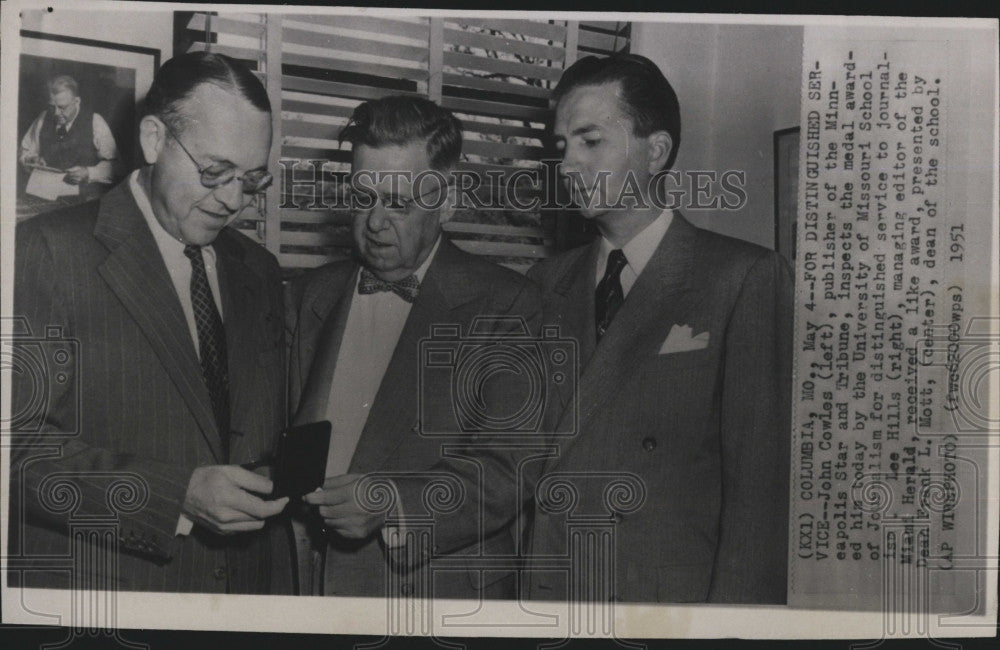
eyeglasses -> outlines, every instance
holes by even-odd
[[[442,191],[443,188],[437,187],[411,198],[407,198],[392,194],[376,192],[370,188],[359,189],[348,184],[344,189],[344,200],[352,211],[368,211],[374,208],[377,202],[382,204],[384,210],[388,213],[396,215],[408,215],[417,207],[426,208],[438,208],[441,200],[425,202],[421,200],[437,191]]]
[[[183,144],[173,129],[167,123],[163,122],[167,130],[195,166],[200,174],[200,182],[204,187],[212,189],[227,184],[235,179],[240,181],[243,193],[250,195],[258,194],[267,188],[273,181],[273,175],[265,170],[251,170],[241,176],[237,176],[235,168],[228,165],[217,167],[212,166],[202,167]]]

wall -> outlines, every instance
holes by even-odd
[[[677,93],[681,107],[682,140],[675,168],[680,171],[691,170],[745,170],[748,200],[742,209],[729,211],[683,209],[684,214],[699,226],[774,248],[773,131],[799,124],[799,96],[803,31],[801,27],[785,26],[636,22],[633,26],[633,52],[648,57],[659,65]]]
[[[173,11],[161,8],[153,9],[143,9],[140,2],[131,4],[126,11],[113,11],[90,8],[74,9],[62,2],[50,12],[43,10],[23,10],[21,28],[53,34],[100,40],[159,49],[161,63],[173,56]]]

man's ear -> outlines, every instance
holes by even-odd
[[[165,145],[167,132],[164,123],[158,118],[151,115],[146,115],[140,122],[139,134],[140,144],[146,164],[154,164],[160,156]]]
[[[457,190],[456,183],[452,182],[447,187],[447,195],[446,200],[439,210],[439,223],[442,225],[447,222],[453,217],[457,207]]]
[[[655,174],[664,168],[673,148],[673,143],[669,134],[665,131],[655,131],[647,137],[648,153],[648,173]]]

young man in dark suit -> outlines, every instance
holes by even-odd
[[[654,176],[673,165],[680,142],[680,112],[675,92],[655,64],[640,55],[621,55],[603,59],[584,57],[566,71],[558,84],[553,132],[563,174],[583,217],[594,222],[600,236],[594,243],[540,262],[528,274],[543,288],[544,322],[560,325],[563,334],[579,341],[581,370],[576,404],[568,404],[562,417],[576,417],[577,431],[542,473],[609,471],[637,476],[646,498],[634,512],[615,512],[614,579],[607,588],[607,597],[636,601],[781,602],[785,600],[790,422],[789,418],[792,308],[791,280],[784,262],[773,251],[693,227],[679,212],[654,201]],[[532,534],[534,554],[566,552],[566,518],[558,513],[537,517]],[[558,575],[532,574],[531,597],[562,597],[567,587]],[[588,493],[581,482],[579,509],[598,508],[601,496]],[[582,576],[582,592],[601,576]]]
[[[14,314],[32,335],[20,348],[26,356],[58,346],[39,386],[29,374],[14,372],[13,413],[27,414],[40,392],[48,398],[39,417],[14,423],[11,479],[10,582],[27,586],[236,593],[268,593],[271,556],[264,521],[283,510],[287,500],[266,501],[272,481],[237,466],[269,452],[284,421],[283,301],[277,263],[263,248],[227,226],[272,178],[265,168],[270,147],[272,114],[265,89],[252,73],[233,60],[218,54],[190,53],[170,60],[156,73],[141,116],[139,138],[146,164],[99,200],[47,214],[21,224],[17,230]],[[117,522],[117,536],[80,535],[93,520]],[[52,557],[70,557],[75,566],[53,568]]]

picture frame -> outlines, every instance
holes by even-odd
[[[794,264],[796,257],[798,198],[798,180],[800,128],[797,126],[775,131],[773,135],[775,235],[775,250],[786,257],[790,264]]]
[[[119,181],[141,162],[138,140],[137,116],[139,104],[145,97],[161,59],[161,50],[153,48],[21,29],[17,138],[19,154],[24,136],[44,110],[48,110],[49,94],[48,83],[57,76],[67,75],[77,82],[81,108],[89,109],[103,118],[115,139],[118,157],[113,166],[112,183]],[[60,196],[54,199],[41,198],[26,191],[31,171],[19,163],[17,179],[17,221],[89,198],[85,192],[78,196]]]

